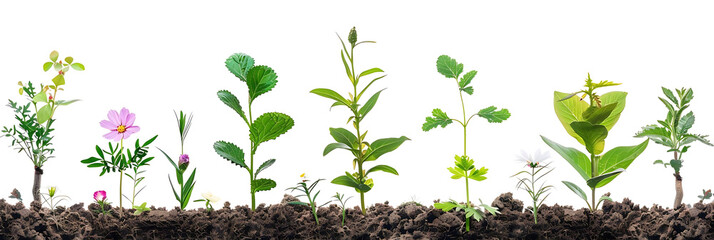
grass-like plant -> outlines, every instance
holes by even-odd
[[[47,204],[52,214],[54,214],[54,210],[57,205],[58,204],[63,201],[70,199],[68,196],[64,195],[57,195],[56,192],[56,187],[53,186],[48,188],[48,192],[46,193],[41,193],[41,195],[43,199],[43,204]]]
[[[336,199],[340,204],[341,210],[342,219],[341,226],[343,226],[345,225],[346,213],[346,207],[345,209],[348,200],[352,198],[352,196],[345,198],[345,195],[338,192],[335,192],[337,193],[333,196],[332,197]]]
[[[374,187],[374,180],[369,178],[369,174],[378,171],[399,175],[396,169],[387,165],[378,165],[366,170],[363,164],[368,161],[375,161],[385,154],[394,151],[404,142],[410,139],[404,136],[396,138],[383,138],[371,142],[366,141],[367,131],[361,127],[361,123],[376,104],[382,90],[375,92],[363,105],[359,102],[369,87],[378,80],[384,78],[386,75],[373,78],[367,85],[360,89],[358,87],[361,79],[376,73],[384,73],[381,68],[372,68],[357,74],[354,65],[354,48],[365,43],[376,43],[372,41],[365,41],[357,42],[357,32],[353,26],[348,36],[349,50],[343,40],[338,36],[342,44],[341,57],[345,70],[353,91],[348,94],[349,98],[345,97],[333,90],[325,88],[314,89],[310,92],[335,101],[331,107],[343,106],[349,109],[352,114],[347,120],[355,129],[355,133],[343,128],[329,128],[330,134],[336,142],[328,144],[323,151],[324,156],[336,149],[343,149],[349,151],[354,157],[352,161],[353,169],[358,168],[352,173],[346,171],[344,175],[334,178],[331,182],[335,184],[342,185],[354,188],[360,195],[362,213],[366,215],[364,195]]]
[[[222,141],[215,142],[213,146],[215,151],[223,158],[247,170],[250,178],[251,208],[254,212],[256,205],[255,194],[260,191],[268,191],[276,186],[275,180],[264,178],[258,178],[258,174],[274,164],[276,160],[270,159],[262,163],[255,169],[254,164],[254,156],[260,144],[275,139],[293,127],[294,121],[291,117],[285,114],[276,112],[268,112],[253,120],[252,105],[259,96],[273,89],[277,82],[277,76],[271,67],[260,65],[254,67],[254,59],[246,54],[239,53],[232,55],[224,62],[229,71],[242,81],[246,83],[248,88],[248,114],[244,112],[237,97],[227,90],[221,90],[217,92],[218,97],[222,102],[235,111],[250,129],[249,139],[251,143],[250,148],[250,162],[246,164],[244,151],[233,143]]]
[[[605,146],[605,140],[609,132],[618,120],[625,107],[626,92],[615,91],[600,95],[594,91],[604,87],[616,86],[621,84],[605,80],[595,83],[589,76],[585,81],[585,89],[571,93],[554,92],[554,99],[555,113],[567,132],[581,144],[585,146],[589,156],[579,150],[561,145],[541,135],[544,142],[570,163],[586,182],[591,191],[591,201],[589,202],[586,193],[577,185],[568,181],[562,181],[568,188],[585,201],[590,211],[595,211],[603,200],[612,200],[607,196],[603,194],[596,203],[596,189],[604,186],[612,181],[621,173],[644,151],[648,144],[647,140],[638,145],[616,147],[603,154]]]
[[[542,183],[539,185],[536,184],[539,180],[553,171],[555,169],[549,167],[550,163],[543,163],[543,161],[549,158],[549,154],[538,151],[532,155],[522,152],[519,160],[525,162],[525,166],[531,170],[529,171],[521,171],[512,176],[513,177],[524,175],[526,177],[518,177],[519,180],[516,186],[517,189],[521,189],[527,192],[533,202],[532,209],[528,209],[532,212],[534,219],[534,223],[537,224],[538,211],[543,203],[550,194],[549,191],[554,187],[551,185],[546,185]],[[543,174],[540,172],[546,170]]]
[[[707,139],[708,135],[695,134],[689,132],[695,122],[695,117],[692,111],[684,114],[685,110],[689,108],[691,100],[693,99],[693,90],[688,88],[676,89],[677,96],[669,89],[661,87],[666,99],[659,96],[659,100],[665,105],[668,111],[665,121],[658,121],[659,125],[655,124],[644,126],[641,131],[635,134],[635,137],[646,137],[659,144],[669,148],[667,152],[672,152],[673,157],[670,161],[656,160],[653,164],[662,164],[664,167],[671,166],[674,171],[675,183],[675,197],[673,209],[679,207],[682,202],[683,195],[682,178],[680,174],[680,170],[683,165],[683,161],[682,157],[688,150],[693,142],[698,141],[706,145],[713,146],[711,142]]]
[[[461,102],[463,120],[450,118],[445,112],[438,108],[434,109],[431,117],[427,117],[421,129],[426,132],[439,126],[443,128],[455,121],[459,123],[463,128],[463,156],[455,155],[455,166],[447,169],[453,174],[452,179],[457,179],[464,178],[466,190],[466,204],[461,204],[453,200],[434,204],[436,208],[446,211],[456,208],[457,211],[464,210],[466,213],[466,231],[470,231],[470,218],[473,217],[479,222],[485,214],[481,208],[485,209],[492,214],[498,213],[497,209],[482,203],[478,206],[474,206],[470,201],[469,186],[469,179],[477,181],[482,181],[486,179],[485,174],[489,171],[484,166],[479,169],[474,166],[474,160],[467,155],[467,127],[473,117],[478,116],[484,118],[491,123],[500,123],[510,117],[510,112],[506,109],[497,110],[496,106],[491,106],[483,109],[467,118],[463,96],[463,92],[472,95],[475,91],[470,85],[472,80],[476,77],[477,71],[473,70],[461,75],[463,72],[463,64],[459,63],[454,59],[446,55],[440,55],[436,61],[437,71],[447,78],[454,79],[459,95]]]
[[[170,175],[168,176],[170,184],[176,200],[179,202],[180,209],[184,210],[189,202],[196,182],[194,180],[196,170],[195,167],[188,179],[184,182],[183,174],[187,169],[190,162],[189,155],[184,153],[184,143],[191,125],[193,116],[192,114],[186,115],[181,110],[178,115],[175,114],[178,125],[181,143],[181,154],[179,158],[178,164],[168,155],[162,149],[158,148],[172,165],[176,172],[176,180],[179,186],[179,191],[178,194],[171,180]]]
[[[326,179],[319,179],[315,181],[311,184],[309,186],[307,185],[310,180],[306,178],[304,172],[301,176],[302,180],[294,187],[287,188],[286,190],[290,190],[292,192],[297,190],[303,193],[294,197],[298,198],[301,197],[306,197],[308,200],[308,202],[294,201],[288,203],[288,204],[299,205],[307,206],[311,208],[311,211],[316,221],[316,224],[319,225],[319,220],[317,214],[317,209],[329,203],[329,201],[317,207],[316,199],[320,192],[320,189],[313,195],[312,193],[315,188],[319,182]]]
[[[59,92],[64,90],[65,80],[66,73],[72,69],[83,72],[85,68],[83,64],[75,62],[72,57],[66,57],[63,61],[59,59],[59,53],[53,50],[50,54],[50,61],[43,64],[43,70],[46,72],[53,68],[57,73],[49,85],[40,84],[40,88],[36,89],[30,81],[25,84],[18,82],[19,87],[19,94],[27,97],[28,103],[24,105],[10,100],[8,106],[13,109],[17,121],[17,125],[2,128],[2,136],[12,138],[11,146],[15,147],[19,152],[23,152],[32,162],[34,166],[34,181],[32,191],[34,201],[40,201],[40,186],[44,163],[53,157],[54,150],[51,146],[54,119],[54,115],[59,106],[66,106],[79,100],[61,100],[57,98]]]

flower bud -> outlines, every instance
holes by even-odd
[[[50,198],[54,197],[54,196],[56,192],[56,187],[52,186],[53,187],[49,187],[48,189],[48,193],[50,197]]]
[[[102,202],[106,200],[106,192],[102,190],[98,191],[97,190],[94,194],[94,197],[95,201],[100,202]]]
[[[354,26],[350,31],[348,38],[348,40],[352,46],[353,47],[354,47],[357,41],[357,34],[356,29]]]
[[[183,171],[188,167],[189,163],[189,156],[186,154],[181,154],[179,158],[179,168]]]

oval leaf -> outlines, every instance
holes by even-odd
[[[215,142],[213,147],[217,154],[224,158],[241,167],[248,169],[248,167],[245,163],[244,158],[244,153],[242,149],[233,144],[229,142],[220,141]]]
[[[396,175],[399,175],[397,171],[397,170],[390,166],[386,165],[378,165],[373,167],[368,170],[367,171],[365,175],[369,174],[369,173],[377,171],[381,171],[389,173]]]
[[[226,90],[221,90],[217,92],[217,94],[218,98],[226,105],[233,109],[235,112],[239,114],[244,121],[248,124],[248,120],[241,106],[237,97],[230,92]]]
[[[602,156],[598,163],[598,172],[602,172],[605,173],[614,171],[617,169],[626,169],[646,148],[648,144],[649,140],[645,140],[645,141],[638,145],[632,146],[623,146],[614,148],[609,151]],[[597,184],[598,188],[603,186],[614,180],[616,176],[605,179]]]
[[[574,148],[565,147],[541,135],[542,140],[549,146],[565,159],[565,160],[569,162],[572,167],[579,173],[584,180],[591,179],[591,163],[589,158],[585,154],[578,150]]]
[[[337,143],[342,143],[353,148],[357,148],[358,141],[356,136],[353,133],[346,129],[342,128],[330,128],[329,130],[331,135]]]
[[[576,134],[578,134],[585,144],[587,151],[596,155],[600,154],[604,149],[604,141],[608,134],[607,130],[604,126],[600,125],[594,125],[589,122],[583,121],[577,121],[570,123],[571,127]]]
[[[251,191],[254,193],[261,191],[264,191],[269,190],[275,187],[276,186],[276,182],[270,179],[256,179],[251,182]]]
[[[253,123],[250,128],[250,138],[254,145],[255,150],[262,143],[271,140],[275,139],[279,136],[285,133],[294,126],[294,120],[289,116],[285,114],[276,112],[270,112],[262,115],[256,119]]]
[[[437,71],[443,75],[448,78],[453,78],[455,79],[462,73],[463,69],[463,64],[458,63],[456,60],[446,55],[442,55],[438,57],[437,62]]]
[[[253,67],[254,63],[254,59],[248,55],[243,53],[237,53],[232,55],[226,59],[225,64],[228,70],[241,80],[245,82],[247,81],[247,74],[249,70]]]
[[[259,96],[273,89],[277,83],[277,76],[273,69],[267,66],[261,66],[256,66],[252,68],[248,71],[247,76],[246,82],[248,86],[250,99],[251,102],[255,100]]]
[[[49,104],[46,104],[38,110],[37,115],[37,122],[41,124],[49,120],[52,112],[51,108]]]
[[[562,100],[563,99],[571,95],[571,94],[554,91],[554,104],[555,112],[557,116],[561,123],[568,133],[582,144],[584,144],[583,140],[574,131],[570,125],[572,122],[579,121],[584,121],[583,116],[582,116],[589,106],[586,102],[582,101],[577,97],[573,97]]]
[[[364,158],[367,161],[372,161],[377,159],[384,154],[391,152],[395,150],[404,142],[411,139],[404,136],[397,138],[389,138],[379,139],[375,141],[371,144],[369,148],[366,152]]]
[[[83,71],[85,70],[85,66],[83,64],[79,63],[72,63],[70,66],[75,70],[79,71]]]

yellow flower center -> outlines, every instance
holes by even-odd
[[[126,127],[123,125],[121,125],[117,127],[118,134],[119,133],[124,133],[126,131]]]

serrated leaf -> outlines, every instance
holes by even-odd
[[[643,129],[636,133],[634,137],[646,137],[652,140],[656,143],[664,145],[669,147],[673,147],[673,144],[670,138],[672,133],[667,129],[662,127],[658,127],[657,125],[649,125],[641,128]]]
[[[375,140],[369,147],[366,152],[364,156],[365,161],[372,161],[377,159],[384,154],[391,152],[395,150],[405,141],[410,139],[404,136],[397,138],[386,138]]]
[[[230,92],[226,90],[221,90],[217,92],[217,94],[218,98],[226,105],[228,106],[241,116],[241,118],[248,124],[248,120],[243,110],[237,97]]]
[[[439,126],[443,128],[445,128],[449,123],[450,125],[453,121],[447,116],[447,114],[440,109],[437,108],[432,111],[432,116],[434,117],[428,117],[427,116],[426,121],[422,126],[422,130],[424,131],[428,131]]]
[[[247,75],[249,70],[253,67],[254,63],[254,59],[248,55],[243,53],[236,53],[227,58],[225,62],[227,69],[242,81],[247,82]]]
[[[262,115],[256,119],[253,123],[250,128],[250,138],[254,145],[254,149],[257,149],[260,144],[267,141],[275,139],[279,136],[285,133],[294,126],[294,120],[289,116],[285,114],[276,112],[270,112]]]
[[[589,122],[583,121],[577,121],[571,123],[571,127],[578,136],[584,141],[587,151],[596,155],[599,155],[604,149],[604,141],[608,135],[608,131],[604,126],[600,125],[594,125]]]
[[[467,86],[469,87],[461,88],[460,89],[460,90],[465,92],[470,95],[472,95],[474,91],[472,86]]]
[[[459,82],[459,86],[462,90],[469,85],[474,77],[476,76],[477,72],[478,71],[473,70],[468,72],[462,76]]]
[[[684,134],[688,132],[688,131],[693,125],[695,121],[695,117],[693,113],[694,112],[690,112],[681,117],[680,121],[678,122],[677,129],[677,133]]]
[[[247,83],[249,91],[250,102],[254,101],[257,97],[273,89],[277,83],[277,76],[273,69],[267,66],[258,65],[254,67],[249,70],[246,77],[247,79],[246,83]]]
[[[276,186],[276,182],[270,179],[266,179],[262,178],[260,179],[256,179],[251,182],[251,191],[254,193],[262,191],[266,191],[271,189],[275,187]]]
[[[710,146],[714,146],[711,142],[707,139],[708,135],[692,134],[684,134],[682,137],[683,141],[682,139],[681,144],[688,144],[695,141],[698,141],[702,143]]]
[[[78,71],[83,71],[85,70],[85,66],[83,64],[79,63],[73,63],[69,66],[73,67],[71,68]]]
[[[224,158],[241,167],[248,169],[248,167],[245,163],[243,150],[238,147],[232,143],[223,141],[215,142],[213,147],[217,154]]]
[[[368,170],[367,171],[365,175],[369,174],[369,173],[377,171],[381,171],[389,173],[396,175],[399,175],[397,171],[397,170],[390,166],[386,165],[378,165],[373,167]]]
[[[496,111],[497,108],[495,106],[491,106],[480,110],[477,114],[479,116],[488,120],[488,122],[493,123],[500,123],[508,119],[511,115],[507,109],[503,109]]]
[[[65,84],[65,80],[64,75],[60,74],[59,74],[53,78],[52,81],[57,87],[61,86]]]
[[[51,108],[49,104],[46,104],[37,111],[37,120],[39,124],[42,124],[50,119],[52,112]]]
[[[437,71],[443,75],[448,78],[453,78],[455,79],[462,73],[463,69],[463,64],[458,63],[456,60],[446,55],[442,55],[438,57],[437,62]]]

